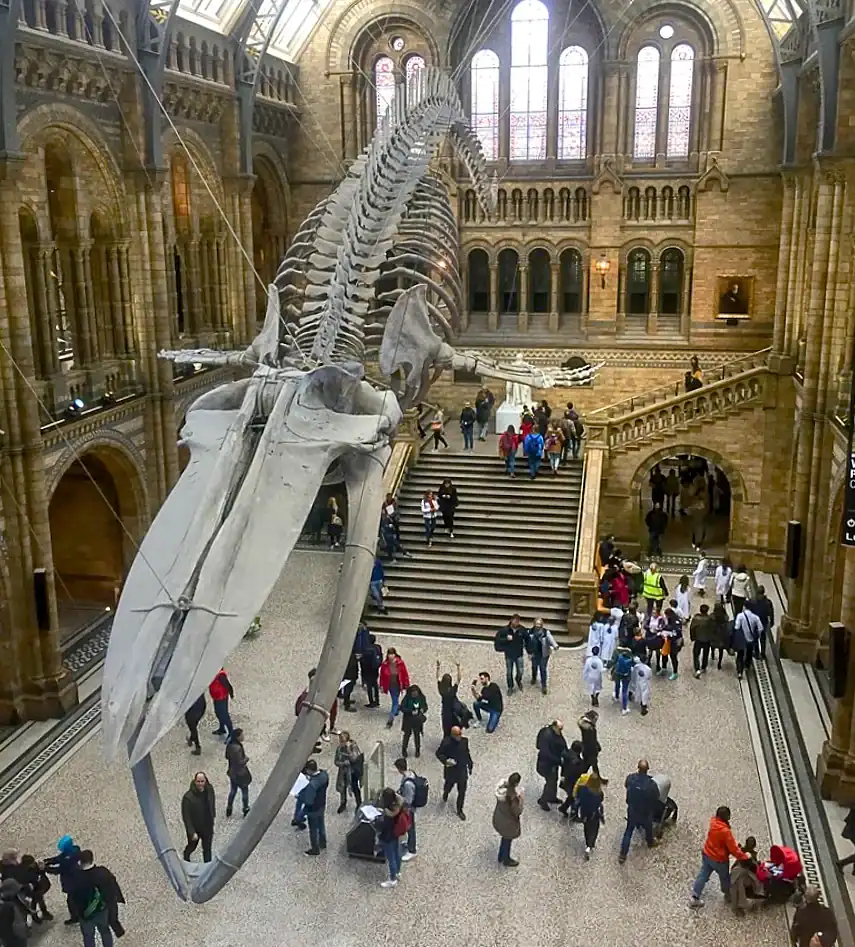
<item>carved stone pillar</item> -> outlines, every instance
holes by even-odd
[[[517,318],[517,325],[518,331],[522,334],[527,333],[528,329],[528,307],[529,299],[528,295],[529,285],[529,267],[526,265],[519,265],[519,300]]]
[[[623,166],[625,160],[632,153],[627,140],[630,82],[628,64],[620,63],[618,67],[618,98],[617,121],[617,136],[616,147],[621,159],[619,163],[619,168]]]
[[[53,318],[48,287],[51,250],[42,247],[33,248],[34,288],[38,329],[39,356],[38,361],[41,365],[44,377],[50,377],[56,373],[58,366],[54,336]]]
[[[57,34],[61,36],[68,36],[67,19],[67,10],[68,4],[63,0],[57,0],[56,7],[56,22]]]
[[[651,265],[651,273],[648,314],[647,321],[647,332],[650,334],[656,334],[658,330],[659,300],[659,284],[660,266],[658,262],[654,261]]]
[[[552,261],[551,266],[550,291],[549,320],[548,324],[550,332],[556,333],[559,331],[560,291],[560,264]]]
[[[712,81],[710,115],[709,152],[718,152],[722,151],[724,113],[724,103],[728,62],[724,60],[712,60]]]
[[[129,247],[124,243],[118,247],[117,257],[119,272],[119,285],[121,293],[122,319],[125,354],[134,355],[139,352],[134,326],[129,257]]]
[[[790,276],[792,237],[792,228],[795,210],[795,199],[796,195],[795,180],[792,174],[784,173],[783,178],[784,189],[779,244],[779,250],[776,289],[775,313],[772,352],[780,356],[784,351],[785,327],[787,318],[788,284]]]
[[[211,276],[209,266],[209,242],[207,238],[202,238],[199,243],[200,287],[200,302],[202,318],[201,325],[207,331],[213,327],[212,307]]]
[[[604,81],[603,85],[604,91],[600,127],[600,145],[598,151],[602,157],[615,157],[618,151],[619,102],[620,94],[621,64],[616,61],[607,61],[603,63]]]
[[[35,29],[42,30],[47,30],[46,13],[46,0],[35,0],[34,7]]]
[[[94,2],[92,12],[92,40],[94,45],[100,48],[104,48],[103,31],[103,23],[104,19],[103,10],[101,3]]]
[[[499,295],[499,284],[498,263],[489,263],[490,281],[490,307],[488,317],[488,327],[491,331],[495,331],[498,327]]]
[[[55,331],[55,327],[59,309],[56,281],[54,274],[56,254],[56,247],[51,245],[41,247],[40,254],[41,281],[45,288],[46,298],[46,305],[45,314],[46,318],[45,333],[45,339],[50,349],[45,355],[50,367],[49,371],[52,376],[59,371],[57,342]]]
[[[119,261],[119,255],[120,249],[116,244],[106,249],[108,277],[108,297],[110,301],[112,316],[113,349],[116,354],[123,357],[127,355],[127,342],[126,335]]]
[[[74,309],[76,328],[78,334],[81,366],[87,368],[92,365],[94,358],[94,341],[91,334],[91,322],[87,301],[86,278],[85,274],[84,253],[82,249],[76,248],[70,251],[69,257],[73,270],[71,275],[73,283]]]
[[[185,305],[190,312],[191,332],[195,337],[203,330],[204,324],[203,305],[201,285],[200,253],[199,238],[194,237],[188,247],[189,273],[189,298]]]
[[[692,268],[689,263],[689,259],[684,258],[681,293],[680,300],[680,332],[686,339],[690,339],[691,331],[691,278]]]
[[[228,325],[226,317],[227,283],[226,285],[226,256],[224,242],[224,238],[219,237],[216,243],[216,264],[217,304],[218,310],[217,317],[220,330],[227,329]]]
[[[89,333],[91,344],[91,353],[90,364],[94,367],[100,362],[104,347],[104,328],[96,314],[95,289],[93,282],[91,259],[91,247],[86,245],[81,252],[83,273],[83,288],[86,300],[85,309],[89,323]]]

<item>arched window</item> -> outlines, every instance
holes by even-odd
[[[500,251],[498,258],[499,302],[500,313],[517,313],[519,309],[519,291],[518,254],[512,249],[506,248]]]
[[[571,46],[562,52],[559,61],[558,158],[562,160],[582,160],[586,155],[587,88],[588,82],[588,56],[585,50],[578,46]]]
[[[487,254],[483,249],[477,248],[470,251],[468,258],[469,297],[469,312],[481,313],[489,311],[490,303],[490,277],[489,262]]]
[[[564,314],[574,314],[582,312],[583,275],[583,263],[581,254],[575,249],[567,249],[560,256],[561,309]]]
[[[672,50],[668,111],[668,124],[666,154],[669,158],[687,157],[689,153],[694,57],[694,50],[687,44],[679,44]]]
[[[648,314],[649,310],[650,288],[650,255],[645,249],[634,249],[629,255],[627,261],[627,309],[630,314]]]
[[[646,46],[639,51],[637,60],[633,155],[637,159],[655,159],[656,147],[656,129],[657,125],[660,55],[656,47]]]
[[[521,0],[512,12],[511,37],[510,121],[510,159],[515,160],[541,160],[546,157],[548,68],[547,64],[549,16],[546,6],[538,0]]]
[[[405,69],[405,78],[407,101],[410,104],[416,102],[422,93],[422,89],[421,82],[426,65],[424,58],[419,55],[412,55],[406,60]]]
[[[470,69],[471,73],[471,120],[473,129],[481,142],[485,157],[489,161],[498,158],[499,118],[499,97],[500,63],[498,55],[491,50],[482,49],[473,56]]]
[[[551,290],[551,264],[549,254],[544,248],[537,248],[530,252],[528,259],[529,271],[529,299],[527,303],[529,313],[549,313]]]
[[[677,314],[681,312],[681,303],[684,259],[683,254],[679,249],[671,247],[667,249],[662,253],[660,265],[660,312],[664,314]]]
[[[376,60],[374,71],[374,81],[376,101],[376,122],[379,127],[389,107],[394,101],[396,84],[395,77],[395,65],[390,57],[382,56]]]

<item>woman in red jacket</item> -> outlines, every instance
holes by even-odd
[[[409,674],[406,665],[394,648],[388,648],[385,658],[380,667],[379,674],[379,686],[382,691],[389,694],[391,699],[391,710],[386,726],[391,729],[395,718],[399,712],[399,701],[400,693],[406,691],[410,684]]]

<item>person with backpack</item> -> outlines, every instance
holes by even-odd
[[[80,853],[79,869],[74,876],[71,895],[75,903],[85,947],[95,947],[95,930],[99,932],[103,947],[113,947],[113,937],[110,922],[111,906],[113,906],[116,919],[118,919],[117,906],[119,902],[124,903],[124,898],[115,876],[106,867],[95,864],[93,853],[87,849]]]
[[[469,748],[468,739],[462,736],[462,729],[458,726],[453,726],[451,730],[449,736],[443,739],[436,753],[437,759],[442,763],[444,770],[442,801],[447,802],[451,790],[456,787],[457,792],[456,807],[458,818],[462,821],[467,821],[464,808],[468,779],[472,773],[474,766]]]
[[[382,648],[376,641],[376,635],[367,633],[367,643],[362,643],[359,660],[361,677],[366,690],[367,701],[366,708],[375,708],[380,706],[379,695],[379,673],[383,658]]]
[[[57,842],[57,855],[45,860],[44,869],[49,874],[59,874],[61,889],[66,895],[69,918],[64,922],[68,925],[78,923],[78,917],[74,903],[69,894],[69,885],[78,868],[81,849],[74,842],[70,835],[63,835]]]
[[[495,790],[496,801],[492,822],[494,828],[500,837],[498,856],[499,863],[506,867],[517,867],[519,862],[511,857],[511,848],[513,840],[521,836],[521,816],[524,806],[524,789],[520,786],[521,775],[515,772],[500,781]]]
[[[401,857],[401,862],[408,862],[417,856],[417,846],[415,816],[415,810],[426,806],[428,801],[429,789],[428,781],[425,777],[417,775],[414,771],[409,769],[406,758],[398,758],[395,762],[395,766],[401,777],[401,781],[398,792],[404,807],[410,814],[410,823],[407,833],[407,851]]]
[[[234,690],[225,670],[222,667],[209,686],[209,692],[213,702],[214,711],[219,724],[218,730],[213,731],[213,735],[226,736],[226,743],[231,739],[234,729],[229,710],[229,700],[234,698]]]
[[[488,711],[488,720],[485,733],[493,733],[498,725],[503,711],[503,700],[500,687],[491,680],[488,672],[481,671],[477,680],[472,680],[471,691],[474,698],[473,710],[477,720],[476,727],[482,722],[482,711]],[[480,683],[480,691],[477,689]]]
[[[306,783],[297,795],[297,802],[308,824],[310,843],[310,848],[303,853],[308,856],[317,856],[328,847],[325,829],[325,814],[329,776],[327,771],[319,768],[316,760],[310,759],[306,762],[303,772],[307,779]]]
[[[400,705],[402,716],[402,745],[401,756],[406,759],[410,738],[413,738],[415,746],[415,757],[420,758],[421,743],[428,707],[428,703],[426,697],[419,686],[415,684],[410,684]]]
[[[466,401],[460,415],[459,423],[462,434],[463,434],[464,446],[463,450],[471,452],[474,448],[474,426],[476,419],[476,412],[472,407],[471,402]]]
[[[206,703],[204,693],[185,711],[185,722],[188,728],[187,745],[195,747],[192,751],[192,755],[201,755],[201,748],[198,730],[198,726],[204,716],[206,709]]]
[[[529,471],[529,476],[532,480],[536,479],[544,450],[544,439],[537,429],[533,429],[525,438],[523,442],[523,450],[527,460]]]
[[[627,823],[620,847],[619,861],[621,865],[626,861],[632,837],[637,828],[644,832],[648,847],[652,848],[657,844],[653,832],[653,813],[660,799],[659,788],[649,773],[649,762],[642,758],[638,763],[636,773],[628,775],[625,782],[627,813]]]
[[[509,478],[515,478],[515,471],[517,450],[520,442],[520,438],[516,433],[513,425],[509,425],[507,429],[500,437],[498,447],[499,455],[504,459],[505,465],[505,472]]]
[[[503,654],[505,658],[507,687],[508,695],[514,694],[514,681],[521,692],[523,685],[523,656],[527,634],[526,630],[521,624],[521,620],[519,614],[514,614],[506,626],[498,630],[494,638],[494,650]]]
[[[389,878],[381,883],[382,888],[392,888],[397,886],[401,868],[402,859],[399,840],[408,834],[412,819],[411,813],[404,807],[403,800],[393,789],[387,788],[382,791],[380,799],[381,814],[377,820],[376,827],[380,844],[388,866]]]
[[[252,781],[252,776],[248,766],[248,758],[243,745],[243,732],[242,728],[236,728],[232,734],[232,738],[226,747],[225,756],[228,765],[227,774],[230,784],[225,814],[228,818],[232,815],[234,801],[239,789],[242,797],[243,817],[249,813],[249,786]]]
[[[536,742],[537,756],[536,771],[544,780],[544,787],[537,804],[543,810],[549,812],[551,804],[558,804],[562,801],[558,797],[558,775],[562,760],[567,748],[566,740],[563,735],[563,722],[559,719],[555,719],[547,726],[541,728],[537,735]]]
[[[583,679],[587,689],[591,696],[591,707],[598,707],[599,703],[598,699],[602,688],[604,665],[600,657],[600,647],[595,645],[591,650],[591,654],[586,659],[583,668]]]
[[[628,703],[629,690],[633,667],[632,655],[630,649],[625,647],[619,647],[615,653],[612,664],[612,679],[614,683],[614,699],[621,703],[621,714],[625,716],[630,713]]]
[[[336,813],[340,814],[346,811],[348,790],[354,797],[357,811],[362,804],[361,785],[364,761],[363,753],[348,731],[342,731],[339,735],[339,744],[336,748],[334,756],[334,764],[337,769],[336,789],[341,800]]]
[[[542,618],[537,618],[525,639],[525,646],[531,660],[531,684],[536,685],[539,674],[541,685],[542,694],[546,695],[548,691],[547,686],[547,668],[549,660],[553,651],[557,651],[559,646],[551,632],[545,626]]]

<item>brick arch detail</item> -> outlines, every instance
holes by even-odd
[[[712,449],[696,444],[675,444],[675,445],[658,449],[647,456],[638,466],[630,482],[630,496],[635,497],[645,483],[650,472],[656,464],[681,454],[690,454],[706,458],[724,471],[731,489],[731,496],[734,503],[745,502],[747,498],[744,479],[737,466],[727,458]]]
[[[742,16],[734,3],[729,0],[716,4],[708,0],[693,0],[689,3],[682,0],[674,0],[667,8],[670,15],[677,16],[683,11],[687,16],[701,19],[709,32],[713,45],[710,55],[723,57],[738,56],[744,57],[746,50],[746,31]],[[630,17],[621,25],[617,19],[608,23],[609,32],[615,31],[618,35],[609,42],[611,56],[625,58],[628,45],[641,24],[662,7],[660,0],[634,0]],[[616,14],[612,13],[609,17],[610,21]]]

